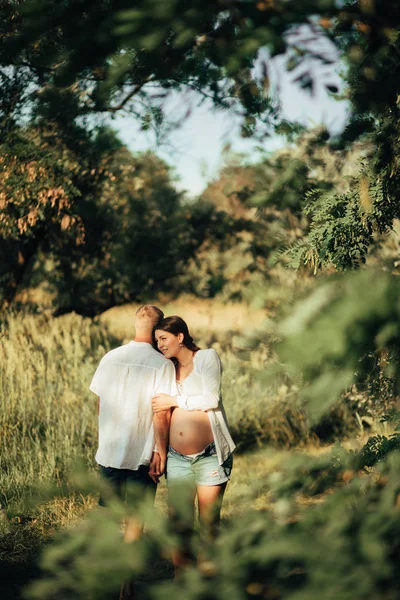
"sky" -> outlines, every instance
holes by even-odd
[[[202,192],[210,181],[218,177],[218,173],[231,153],[240,153],[244,155],[250,160],[255,160],[259,153],[260,143],[250,139],[243,139],[240,134],[240,121],[221,111],[215,110],[210,102],[206,102],[200,106],[194,106],[190,115],[182,122],[177,130],[171,133],[164,145],[158,145],[152,133],[142,132],[135,118],[121,116],[113,121],[113,127],[117,129],[120,138],[134,152],[150,149],[172,166],[178,178],[177,185],[178,189],[187,191],[189,196],[194,197]],[[263,149],[272,151],[283,145],[284,141],[277,136],[273,136],[263,144]]]
[[[217,178],[218,173],[231,153],[242,153],[248,162],[255,162],[260,155],[259,148],[264,152],[271,152],[284,145],[284,139],[275,135],[267,138],[262,142],[240,137],[240,119],[213,107],[209,100],[199,105],[201,98],[192,92],[184,94],[173,93],[165,102],[163,110],[177,125],[162,144],[156,138],[154,133],[141,131],[137,120],[130,116],[120,115],[111,123],[124,143],[135,153],[150,149],[171,165],[178,178],[177,185],[178,189],[187,191],[188,197],[196,197],[205,189],[208,183]],[[267,64],[271,84],[270,91],[280,103],[282,118],[297,121],[308,127],[313,127],[323,123],[333,135],[341,132],[349,116],[349,107],[347,101],[336,101],[329,90],[333,88],[342,94],[344,85],[340,73],[341,65],[337,50],[327,38],[316,37],[315,31],[305,25],[292,32],[287,54],[270,59],[266,51],[261,50],[253,74],[257,78],[262,71],[263,61]],[[286,67],[291,55],[290,45],[312,48],[312,55],[289,72]],[[324,61],[314,58],[316,54],[323,57]]]

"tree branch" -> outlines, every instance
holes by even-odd
[[[143,88],[145,84],[151,81],[155,78],[155,74],[151,74],[143,81],[135,86],[131,92],[116,106],[111,106],[104,109],[105,111],[114,113],[122,109],[139,91]]]

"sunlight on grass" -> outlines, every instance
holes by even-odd
[[[164,312],[166,316],[177,314],[187,322],[192,335],[202,337],[213,335],[215,342],[221,334],[223,335],[230,332],[241,333],[246,329],[250,330],[260,325],[265,318],[265,311],[253,309],[247,305],[242,303],[228,304],[224,303],[219,300],[204,300],[188,296],[181,296],[180,298],[166,304],[155,302]],[[134,319],[136,311],[140,304],[129,304],[112,308],[100,315],[100,321],[106,324],[112,334],[126,341],[132,339],[134,328]]]
[[[55,319],[42,315],[23,314],[7,315],[0,323],[0,377],[1,397],[0,430],[2,441],[0,449],[0,525],[2,540],[1,558],[13,563],[25,560],[30,553],[34,553],[60,529],[75,523],[97,506],[97,494],[77,494],[68,490],[71,474],[80,462],[92,473],[97,470],[94,458],[97,446],[97,412],[95,399],[88,386],[100,358],[110,349],[132,339],[136,304],[112,309],[93,321],[71,314]],[[267,382],[257,377],[275,359],[267,345],[259,345],[256,349],[243,351],[237,344],[238,335],[262,323],[264,311],[256,311],[243,304],[225,305],[219,302],[182,298],[163,307],[165,314],[179,314],[190,324],[195,339],[204,347],[213,346],[220,354],[224,365],[223,396],[231,431],[237,444],[232,479],[227,487],[221,520],[228,522],[239,518],[244,507],[268,512],[271,508],[271,495],[264,485],[268,476],[281,468],[281,464],[291,453],[290,448],[295,447],[312,456],[326,451],[311,432],[304,412],[294,408],[298,389],[287,381],[276,380]],[[58,497],[38,505],[34,503],[37,486],[51,485],[66,486]],[[164,479],[157,493],[156,508],[167,515],[167,491]],[[359,429],[360,441],[352,443],[360,447],[367,434]],[[360,428],[368,425],[360,420]]]

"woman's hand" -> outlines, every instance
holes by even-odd
[[[155,413],[167,410],[173,407],[177,407],[178,405],[176,397],[168,395],[169,394],[159,393],[152,398],[152,408],[154,413]]]

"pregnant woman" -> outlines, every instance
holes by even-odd
[[[194,514],[194,501],[197,494],[200,523],[214,530],[219,523],[221,506],[224,493],[232,468],[232,455],[235,445],[230,435],[221,398],[221,384],[222,364],[215,349],[201,349],[194,343],[184,320],[176,315],[162,319],[158,324],[154,334],[158,349],[168,358],[172,359],[175,365],[178,395],[157,394],[153,399],[153,412],[171,410],[169,441],[169,449],[167,459],[167,479],[171,512],[174,513],[174,490],[181,490],[184,483],[190,491],[191,519]],[[179,566],[180,558],[176,556],[175,565]]]

